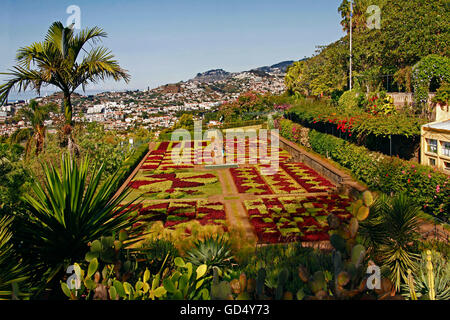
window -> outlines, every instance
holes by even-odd
[[[450,172],[450,162],[444,162],[444,166],[445,170],[449,170]]]
[[[437,153],[437,140],[431,139],[427,139],[427,144],[428,146],[427,151],[433,153]]]
[[[435,166],[436,164],[436,159],[432,158],[429,158],[429,165],[431,166]]]
[[[444,142],[446,141],[442,142],[442,155],[449,157],[450,157],[450,142]]]

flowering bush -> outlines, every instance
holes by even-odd
[[[393,99],[392,97],[383,93],[379,96],[379,94],[377,93],[371,96],[368,100],[366,107],[366,111],[370,114],[376,115],[380,114],[381,115],[395,114],[396,110]]]

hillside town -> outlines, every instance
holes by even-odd
[[[153,89],[117,92],[106,92],[87,96],[74,93],[72,97],[74,108],[74,121],[97,122],[104,124],[106,130],[117,130],[124,131],[132,127],[141,126],[155,131],[172,126],[183,112],[195,112],[202,113],[214,109],[226,102],[234,100],[242,93],[250,91],[280,94],[285,90],[284,77],[288,62],[243,72],[229,73],[221,69],[213,70],[198,74],[195,78],[173,84],[164,85]],[[30,101],[21,100],[0,107],[0,135],[11,135],[16,129],[28,127],[30,125],[15,116],[16,112]],[[63,102],[63,96],[59,92],[46,97],[39,97],[34,100],[44,104],[52,102],[60,106]],[[50,128],[54,125],[60,115],[55,113],[50,120],[46,121],[46,126]]]

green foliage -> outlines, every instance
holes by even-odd
[[[256,120],[266,117],[268,112],[273,111],[274,106],[277,102],[277,98],[269,94],[262,94],[250,91],[251,92],[242,93],[235,101],[222,104],[219,108],[219,118],[222,118],[222,122],[228,123],[229,122]]]
[[[390,135],[397,135],[407,137],[420,136],[420,127],[428,121],[417,117],[404,112],[393,113],[393,104],[389,101],[381,102],[377,104],[377,114],[365,112],[364,108],[352,108],[338,109],[330,105],[323,102],[316,102],[312,103],[304,102],[298,102],[290,109],[285,113],[285,117],[299,123],[304,123],[312,127],[316,125],[337,125],[343,122],[347,124],[345,131],[355,136],[359,136],[372,135],[376,137],[386,137]],[[364,103],[361,99],[360,106],[367,105],[367,108],[374,106],[373,101],[366,100]],[[346,100],[343,94],[340,100]],[[362,95],[360,98],[365,100]],[[383,101],[386,98],[382,96]]]
[[[11,141],[18,143],[26,139],[25,155],[28,156],[31,150],[32,141],[35,140],[36,154],[42,153],[46,132],[46,128],[43,121],[50,119],[50,112],[56,113],[58,109],[57,105],[52,103],[44,105],[39,105],[35,100],[31,100],[30,103],[19,110],[16,115],[16,119],[31,123],[31,128],[19,129],[14,132],[11,136]]]
[[[302,95],[307,96],[312,95],[314,96],[329,95],[336,89],[342,90],[346,86],[347,74],[346,68],[341,65],[346,59],[348,45],[341,39],[325,47],[319,47],[314,56],[306,60],[295,62],[292,66],[288,68],[285,78],[285,82],[288,92],[293,95],[300,96]]]
[[[353,89],[343,93],[339,100],[338,104],[341,109],[344,110],[351,110],[356,108],[359,107],[360,101],[362,94],[355,89]]]
[[[310,129],[308,142],[312,150],[331,159],[351,171],[355,178],[365,183],[373,190],[378,190],[387,194],[394,192],[403,192],[407,194],[412,202],[420,206],[424,211],[445,219],[450,211],[450,187],[448,177],[426,166],[373,152],[361,146],[357,146],[342,139]],[[284,137],[295,142],[300,143],[292,134],[292,126],[302,127],[288,120],[281,120],[280,125],[280,134]]]
[[[52,279],[66,264],[69,260],[76,261],[83,257],[88,250],[87,243],[105,235],[130,227],[135,221],[132,203],[120,205],[128,194],[127,190],[114,198],[118,181],[121,177],[117,175],[111,175],[100,187],[100,181],[104,170],[103,166],[97,167],[92,174],[88,175],[89,160],[86,158],[77,164],[76,160],[67,155],[63,155],[61,161],[61,168],[59,173],[52,165],[43,165],[43,170],[45,174],[45,181],[43,185],[36,181],[32,185],[33,194],[27,193],[23,197],[30,213],[28,217],[24,217],[20,223],[21,228],[16,231],[16,235],[23,243],[21,249],[22,254],[29,259],[35,268],[36,277],[41,278],[45,281]],[[41,276],[45,271],[46,277]],[[133,230],[138,233],[139,228]]]
[[[140,250],[144,252],[147,260],[151,263],[151,267],[150,271],[154,272],[159,271],[165,262],[165,266],[172,267],[175,257],[179,256],[178,250],[172,242],[168,240],[162,239],[152,239],[149,241],[145,242]]]
[[[149,148],[149,143],[143,143],[137,147],[133,149],[128,153],[128,157],[124,159],[124,160],[120,165],[117,175],[121,177],[117,181],[118,186],[122,184],[133,171],[140,162],[148,152]]]
[[[105,176],[111,175],[121,167],[123,161],[128,157],[131,150],[128,141],[118,135],[112,131],[106,131],[103,125],[96,122],[80,124],[75,125],[74,133],[78,145],[80,149],[81,156],[89,156],[93,164],[102,163],[104,167]]]
[[[450,20],[450,12],[448,9],[448,1],[444,0],[429,1],[417,0],[408,1],[398,0],[391,0],[382,10],[382,25],[380,42],[383,43],[381,52],[382,52],[381,58],[384,66],[396,66],[400,68],[407,66],[412,66],[422,58],[430,54],[448,55],[448,35],[450,31],[449,23],[445,22]]]
[[[420,60],[413,68],[412,76],[414,88],[414,98],[417,106],[423,109],[427,105],[429,91],[431,82],[433,79],[437,79],[441,83],[450,82],[450,59],[447,57],[443,57],[435,54],[431,54]]]
[[[177,257],[174,261],[177,269],[171,276],[164,279],[162,284],[168,293],[163,297],[170,300],[206,300],[210,299],[209,290],[208,292],[207,285],[211,281],[211,277],[207,275],[207,265],[203,264],[195,267],[195,271],[193,264],[189,262],[185,263],[182,258]]]
[[[430,54],[448,56],[448,42],[449,26],[447,22],[450,18],[447,0],[428,1],[418,0],[407,1],[401,0],[354,0],[353,23],[353,32],[352,36],[353,44],[353,76],[356,82],[368,92],[376,90],[382,85],[382,75],[395,73],[400,70],[404,70],[396,75],[397,83],[409,90],[408,69],[415,64],[422,58]],[[343,0],[338,10],[342,18],[341,24],[347,35],[327,46],[320,47],[316,55],[304,61],[297,63],[288,70],[285,81],[288,92],[293,95],[329,95],[336,89],[340,90],[347,88],[349,64],[348,60],[350,7],[350,0]],[[367,9],[373,5],[379,6],[381,13],[380,29],[371,29],[367,27],[368,20],[374,12]]]
[[[23,203],[20,199],[21,192],[26,188],[26,186],[30,180],[30,176],[28,171],[21,160],[24,151],[23,147],[17,144],[6,144],[2,143],[0,146],[0,217],[7,214],[23,213],[24,209]]]
[[[208,236],[201,240],[196,241],[191,249],[186,252],[187,260],[193,264],[193,265],[198,266],[203,264],[208,266],[208,270],[211,270],[214,266],[225,272],[230,266],[232,257],[231,246],[228,240],[218,235],[216,236]]]
[[[440,104],[441,106],[448,105],[450,98],[450,83],[445,81],[437,91],[435,96],[433,97],[432,102]]]
[[[18,290],[18,285],[27,279],[27,271],[16,254],[13,244],[11,240],[12,234],[12,227],[11,229],[13,218],[11,217],[4,216],[0,218],[0,300],[5,299],[17,298],[25,296]]]

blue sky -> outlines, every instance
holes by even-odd
[[[339,23],[340,17],[337,11],[340,0],[271,0],[229,0],[225,1],[203,0],[142,1],[138,0],[123,1],[83,1],[79,0],[61,1],[2,0],[0,14],[0,39],[2,46],[0,53],[0,72],[4,72],[14,64],[16,50],[35,41],[42,41],[48,28],[52,22],[60,20],[65,24],[68,16],[65,9],[70,5],[78,5],[81,10],[81,28],[99,26],[109,34],[102,44],[111,49],[122,66],[130,72],[132,79],[130,83],[108,81],[89,89],[119,90],[124,89],[142,89],[189,79],[199,72],[219,68],[234,72],[272,64],[285,60],[296,60],[313,54],[317,45],[327,44],[340,38],[343,34]],[[0,75],[0,81],[6,79]]]

